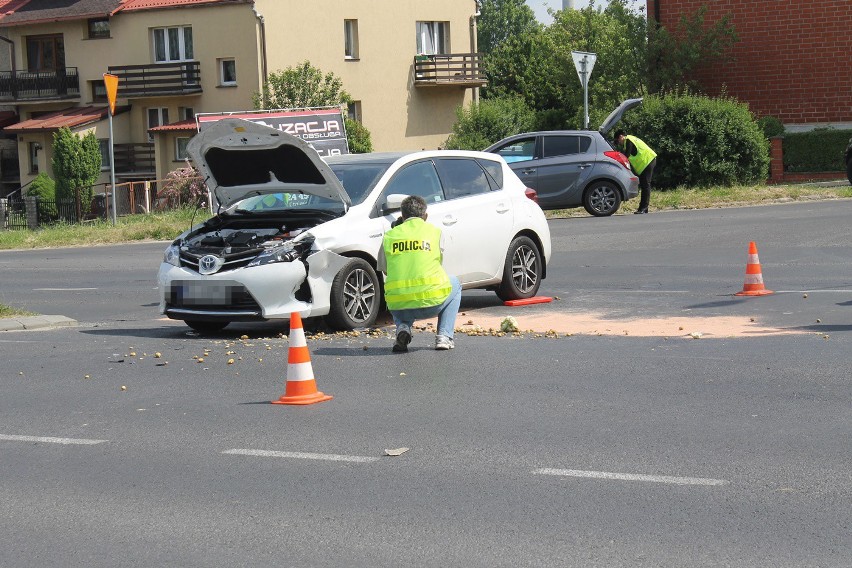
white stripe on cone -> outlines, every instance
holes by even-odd
[[[745,284],[763,284],[762,274],[758,274],[750,275],[747,274],[745,278]]]
[[[301,381],[314,380],[314,377],[311,364],[309,361],[304,363],[289,363],[287,379],[288,382],[296,382]]]

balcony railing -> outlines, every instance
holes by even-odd
[[[16,71],[0,71],[0,100],[13,101],[80,98],[78,71],[75,66],[53,71],[30,72]]]
[[[481,53],[467,53],[465,54],[451,54],[417,55],[414,59],[414,68],[415,86],[422,87],[447,86],[474,87],[482,87],[487,85],[487,81],[481,67]]]
[[[153,176],[155,172],[155,155],[154,144],[148,143],[128,143],[126,144],[115,144],[113,148],[115,167],[115,175],[119,177],[138,177],[145,178]]]
[[[200,63],[196,61],[160,63],[141,65],[109,66],[108,72],[119,77],[118,97],[135,98],[152,96],[194,94],[202,92],[200,80]]]

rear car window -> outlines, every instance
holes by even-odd
[[[591,138],[586,136],[572,135],[554,135],[543,137],[543,145],[542,154],[544,158],[578,154],[587,152],[591,144]]]
[[[492,189],[502,189],[503,185],[503,171],[502,164],[493,160],[481,159],[477,159],[477,161],[483,168],[485,170],[490,182],[492,182]]]
[[[442,181],[447,199],[452,199],[491,192],[491,185],[483,169],[475,159],[453,158],[436,159],[436,164]]]

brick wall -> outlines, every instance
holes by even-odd
[[[728,12],[740,39],[731,50],[732,61],[702,67],[693,74],[710,95],[718,95],[724,88],[728,94],[749,104],[752,111],[758,116],[773,115],[786,124],[830,122],[852,122],[852,0],[647,0],[647,12],[652,19],[658,16],[660,23],[669,29],[675,29],[682,14],[691,14],[703,4],[709,5],[705,21],[709,24],[717,21]]]

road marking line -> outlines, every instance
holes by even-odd
[[[268,457],[277,457],[307,459],[336,461],[357,462],[370,462],[377,461],[381,458],[375,457],[357,456],[326,454],[295,452],[243,449],[232,449],[221,452],[223,454]]]
[[[606,479],[630,481],[641,481],[682,485],[696,485],[717,486],[730,484],[725,480],[702,478],[649,475],[577,470],[544,468],[533,470],[533,474],[564,476],[601,479]]]
[[[10,435],[0,434],[0,440],[12,441],[33,442],[52,443],[68,445],[93,445],[108,442],[108,440],[80,439],[70,438],[46,437],[18,435]]]
[[[84,288],[34,288],[33,291],[90,291],[99,290],[97,288],[82,287]]]

